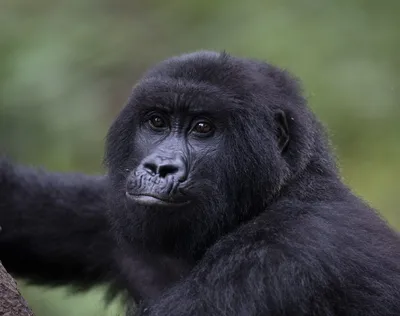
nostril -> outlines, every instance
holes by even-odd
[[[156,174],[157,172],[157,165],[155,163],[147,162],[143,164],[143,167],[149,171],[153,174]]]
[[[166,178],[172,176],[178,181],[183,182],[186,175],[186,168],[184,162],[180,159],[175,158],[173,159],[169,157],[163,157],[157,156],[155,157],[150,157],[143,161],[141,165],[141,169],[147,173],[152,177]]]
[[[158,173],[160,177],[165,177],[169,175],[176,174],[179,170],[180,169],[176,166],[174,165],[160,165],[159,168]]]

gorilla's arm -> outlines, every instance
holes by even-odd
[[[25,278],[35,283],[54,284],[63,284],[70,283],[83,287],[108,280],[113,277],[112,272],[112,258],[111,253],[114,243],[109,233],[109,227],[105,215],[107,209],[106,202],[106,182],[104,178],[79,174],[64,174],[48,172],[13,164],[1,158],[0,163],[0,259],[8,270],[15,275]]]
[[[114,290],[127,289],[136,302],[144,299],[158,297],[163,290],[187,274],[193,265],[182,260],[162,255],[150,254],[131,245],[117,246],[111,234],[109,224],[106,217],[107,207],[106,201],[107,185],[106,178],[73,173],[54,173],[14,164],[0,158],[0,259],[9,271],[15,275],[37,284],[54,285],[70,284],[84,290],[93,285],[101,283],[111,283]]]
[[[400,278],[399,256],[393,254],[393,249],[398,248],[398,238],[372,211],[368,213],[339,205],[331,205],[307,206],[303,209],[293,205],[285,208],[278,208],[247,224],[236,232],[220,241],[210,249],[204,258],[193,270],[189,277],[166,292],[162,297],[141,306],[139,315],[163,316],[204,315],[263,315],[267,316],[290,315],[304,316],[309,315],[396,315],[400,308],[398,297],[388,296],[397,291]],[[332,221],[338,220],[337,214],[349,217],[349,221],[341,227],[335,224],[333,230]],[[364,235],[364,231],[370,231],[370,238]],[[353,296],[357,297],[357,301],[352,301]],[[381,247],[384,240],[386,247]]]

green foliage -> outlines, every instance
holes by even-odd
[[[87,172],[102,172],[102,158],[104,137],[113,117],[126,100],[135,81],[146,68],[155,62],[175,54],[200,49],[226,50],[235,54],[268,60],[288,69],[302,79],[305,92],[311,105],[327,126],[343,170],[343,176],[356,192],[378,208],[391,224],[400,228],[398,175],[400,174],[400,58],[400,1],[297,0],[277,1],[270,0],[164,1],[91,0],[49,1],[2,0],[0,6],[0,150],[4,150],[21,162],[45,166],[55,170],[79,170]],[[118,308],[105,309],[101,303],[101,290],[85,295],[67,298],[64,290],[46,290],[22,286],[23,292],[38,316],[55,315],[117,315]]]

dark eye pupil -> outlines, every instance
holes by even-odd
[[[150,123],[153,127],[160,128],[165,127],[165,123],[163,119],[161,117],[157,116],[154,116],[150,118]]]
[[[195,128],[196,132],[201,133],[209,133],[211,131],[211,127],[210,124],[202,122],[201,122],[197,124]]]

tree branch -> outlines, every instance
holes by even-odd
[[[3,266],[0,261],[0,316],[34,316],[31,310],[28,306],[25,300],[21,295],[17,288],[17,285],[14,279],[8,274]]]

